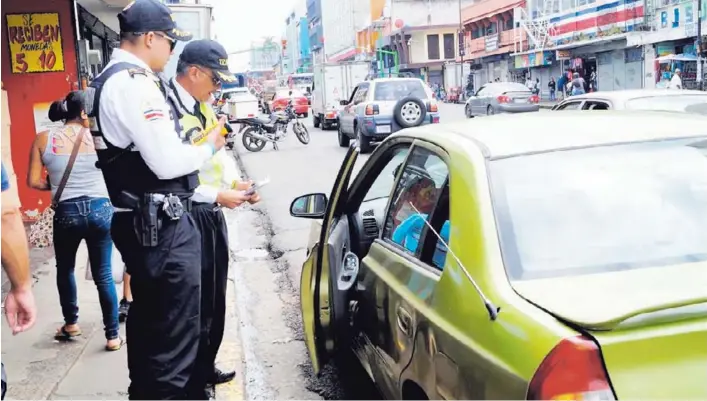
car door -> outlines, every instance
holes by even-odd
[[[476,111],[476,115],[487,115],[487,108],[490,103],[491,96],[493,95],[494,89],[494,85],[492,84],[491,84],[485,86],[477,95]]]
[[[354,101],[361,85],[360,83],[359,85],[355,87],[350,97],[347,101],[348,103],[341,109],[339,118],[341,125],[342,131],[345,133],[353,134],[353,121],[355,108],[354,107]]]
[[[421,323],[427,320],[424,304],[428,304],[442,273],[443,263],[439,267],[421,261],[423,244],[427,229],[425,223],[441,197],[447,184],[448,169],[441,149],[426,142],[416,141],[404,165],[398,173],[394,191],[389,200],[381,236],[372,245],[367,255],[362,261],[362,272],[367,272],[367,277],[362,279],[367,289],[365,293],[368,305],[375,304],[376,315],[371,317],[366,333],[378,355],[380,363],[371,369],[376,382],[386,393],[386,398],[401,399],[401,379],[404,369],[412,359],[416,335]],[[444,255],[438,255],[437,260],[444,260]]]
[[[480,104],[480,100],[479,96],[483,94],[486,87],[484,84],[469,100],[472,115],[478,115],[479,106]]]
[[[337,318],[341,318],[341,304],[330,287],[330,275],[340,271],[344,253],[347,246],[348,228],[345,223],[339,224],[347,196],[347,190],[359,151],[358,147],[352,146],[348,150],[333,186],[321,228],[319,240],[312,248],[303,266],[300,282],[300,297],[306,346],[309,352],[314,372],[317,373],[335,350],[333,328]]]

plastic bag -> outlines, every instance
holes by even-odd
[[[123,275],[125,271],[125,266],[121,254],[113,244],[111,262],[111,266],[113,281],[117,284],[122,283],[123,279]],[[86,280],[93,281],[92,273],[90,263],[90,257],[86,264]]]

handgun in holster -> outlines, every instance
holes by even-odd
[[[158,234],[161,224],[158,214],[158,204],[153,199],[152,194],[144,194],[142,199],[140,201],[134,217],[134,227],[140,244],[145,247],[154,247],[158,245]]]

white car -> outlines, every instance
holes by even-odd
[[[634,90],[598,91],[568,97],[553,107],[552,111],[573,110],[640,110],[669,111],[707,114],[707,92],[692,90],[645,89],[638,89]]]

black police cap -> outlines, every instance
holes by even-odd
[[[142,33],[159,31],[164,33],[172,39],[183,41],[188,41],[192,39],[192,34],[177,27],[172,11],[165,5],[155,0],[135,0],[126,6],[118,15],[120,30],[122,32]]]
[[[191,41],[187,44],[178,58],[185,64],[202,66],[213,70],[218,78],[224,83],[232,83],[236,80],[234,75],[229,71],[228,64],[228,54],[223,46],[214,40],[205,39]]]

